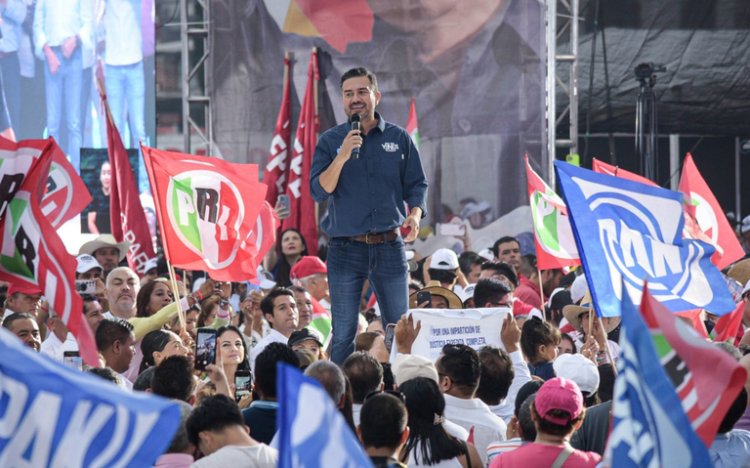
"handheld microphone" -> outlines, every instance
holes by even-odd
[[[351,116],[351,130],[357,130],[357,131],[361,130],[360,122],[361,118],[359,114],[356,113]],[[352,148],[351,155],[354,159],[359,159],[360,151],[360,147]]]

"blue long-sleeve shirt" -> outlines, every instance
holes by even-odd
[[[407,215],[405,203],[410,208],[419,207],[426,214],[427,182],[417,149],[404,129],[385,121],[376,113],[378,124],[364,138],[358,159],[350,158],[343,167],[335,190],[329,195],[320,184],[320,175],[327,169],[338,153],[345,137],[350,130],[349,122],[330,129],[320,136],[313,158],[310,180],[312,196],[318,203],[328,199],[328,211],[320,224],[329,237],[353,236],[369,232],[381,232],[390,230],[402,225]]]

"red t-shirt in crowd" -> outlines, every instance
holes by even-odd
[[[527,468],[535,466],[551,466],[564,447],[534,443],[530,443],[520,447],[512,451],[502,453],[492,460],[489,468]],[[594,452],[587,452],[575,450],[568,458],[563,465],[563,468],[594,468],[601,460],[601,455]]]

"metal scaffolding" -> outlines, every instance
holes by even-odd
[[[182,79],[182,124],[184,143],[184,152],[189,153],[194,152],[190,141],[193,135],[198,136],[207,155],[214,154],[212,102],[208,92],[211,88],[211,58],[210,54],[212,37],[211,24],[210,0],[180,0],[180,7]]]
[[[567,148],[567,154],[578,154],[578,38],[579,0],[546,0],[546,34],[547,56],[546,95],[546,142],[548,158],[548,183],[554,188],[555,184],[554,169],[557,148]],[[568,97],[568,103],[565,108],[558,111],[556,104],[556,93],[559,87]],[[567,118],[568,122],[567,135],[560,126]],[[568,69],[567,77],[564,73],[566,65]],[[558,27],[558,18],[562,19]]]

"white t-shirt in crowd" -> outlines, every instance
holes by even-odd
[[[222,468],[235,466],[249,468],[275,468],[278,460],[278,451],[264,444],[259,444],[254,446],[225,446],[212,454],[197,461],[192,464],[192,468]]]

